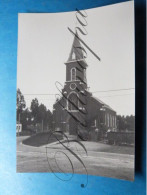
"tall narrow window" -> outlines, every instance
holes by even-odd
[[[116,115],[114,119],[115,119],[115,129],[117,127],[116,120]]]
[[[105,113],[105,125],[107,125],[107,115]]]
[[[109,114],[107,114],[107,118],[108,124],[107,122],[109,128]]]
[[[110,114],[110,127],[112,127],[112,116]]]
[[[113,127],[115,127],[115,125],[114,120],[115,120],[113,115]]]
[[[71,81],[75,81],[76,79],[76,68],[72,68],[71,71]]]
[[[68,110],[73,111],[78,110],[78,103],[79,105],[78,95],[75,93],[71,93],[68,98]]]

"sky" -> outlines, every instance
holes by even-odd
[[[87,15],[86,19],[87,25],[85,28],[88,33],[87,35],[83,35],[79,32],[80,38],[101,58],[101,62],[90,52],[86,48],[87,54],[87,59],[86,59],[88,66],[86,74],[90,93],[93,92],[93,96],[97,97],[114,109],[119,115],[128,115],[135,114],[135,54],[134,31],[134,1],[131,1],[122,3],[86,10]],[[27,107],[30,107],[31,101],[35,97],[49,109],[52,111],[56,97],[54,94],[59,93],[54,83],[58,81],[64,85],[66,73],[66,67],[64,63],[67,61],[71,48],[73,40],[73,35],[69,32],[68,27],[74,31],[76,26],[82,27],[81,26],[76,19],[75,12],[65,12],[61,13],[20,13],[18,19],[18,46],[17,69],[17,88],[19,88],[24,96]],[[80,20],[84,21],[80,16]]]

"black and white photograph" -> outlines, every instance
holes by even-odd
[[[17,100],[16,111],[17,115],[16,124],[17,160],[16,168],[18,173],[36,173],[41,172],[54,173],[55,177],[67,182],[76,174],[101,176],[134,181],[135,139],[135,66],[134,13],[134,1],[129,1],[121,3],[85,10],[79,10],[77,7],[73,12],[50,13],[19,13],[18,18],[17,85]]]

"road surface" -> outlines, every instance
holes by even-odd
[[[87,155],[80,145],[73,143],[71,144],[70,148],[74,153],[74,154],[70,152],[65,148],[59,144],[56,143],[50,144],[46,147],[44,146],[38,147],[34,147],[22,144],[22,140],[27,137],[17,137],[17,172],[60,172],[64,173],[60,179],[67,180],[71,177],[71,174],[65,174],[68,173],[72,173],[85,174],[103,176],[116,178],[129,180],[133,180],[134,174],[134,155],[103,152],[88,150]],[[93,144],[98,144],[95,146],[99,147],[99,143],[88,143],[84,142],[86,148],[86,144],[87,148],[91,148]]]

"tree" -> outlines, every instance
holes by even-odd
[[[125,128],[125,120],[124,116],[119,115],[117,116],[118,124],[118,129],[121,130],[125,130],[126,126]]]
[[[25,108],[26,107],[26,103],[24,97],[19,88],[17,90],[17,121],[21,122],[20,121],[20,116],[21,114]]]
[[[38,108],[38,122],[42,122],[43,119],[45,123],[47,108],[46,110],[46,106],[44,104],[40,104],[40,106]]]
[[[134,131],[135,129],[135,116],[131,115],[132,116],[126,116],[126,128],[129,130]]]
[[[52,128],[52,114],[49,109],[48,111],[46,107],[44,104],[40,104],[38,110],[38,121],[36,121],[42,124],[42,128],[45,129],[50,130],[48,129]]]
[[[47,110],[46,115],[47,126],[51,129],[52,129],[53,125],[52,127],[53,123],[52,125],[53,120],[53,116],[50,110]]]
[[[36,98],[32,100],[30,108],[32,116],[33,116],[34,120],[34,125],[38,124],[36,125],[38,126],[37,129],[40,125],[41,127],[41,129],[45,129],[49,130],[47,129],[52,128],[52,119],[53,117],[51,112],[49,111],[51,110],[47,110],[46,106],[44,104],[40,104],[39,106],[39,103],[37,99],[38,98]]]
[[[31,113],[28,109],[27,107],[21,114],[21,116],[20,121],[23,127],[22,129],[26,130],[27,129],[27,125],[31,124],[32,120],[31,122]]]
[[[39,103],[36,97],[35,99],[33,99],[31,103],[30,110],[32,111],[32,115],[34,118],[34,122],[36,125],[36,123],[38,119],[39,105]]]
[[[121,130],[128,130],[132,131],[135,130],[135,116],[131,115],[132,116],[125,116],[127,117],[119,115],[117,116],[118,122],[118,129]]]

